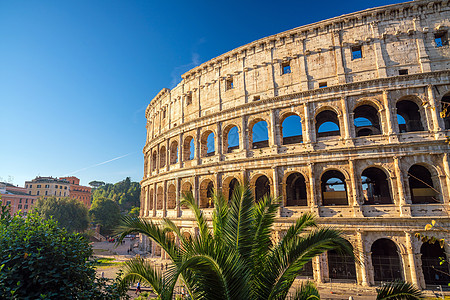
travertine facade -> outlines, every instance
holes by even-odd
[[[446,141],[450,125],[450,119],[440,117],[440,113],[450,102],[450,48],[448,44],[448,31],[450,27],[450,9],[447,1],[417,1],[371,9],[300,27],[250,43],[206,62],[184,74],[181,83],[171,90],[163,89],[151,102],[146,110],[147,126],[147,142],[144,148],[145,162],[142,190],[141,216],[157,220],[163,217],[171,218],[187,234],[195,234],[192,216],[179,205],[181,191],[191,190],[206,214],[212,213],[210,194],[212,188],[220,189],[228,196],[236,182],[248,182],[258,197],[267,192],[284,199],[277,221],[275,237],[281,234],[298,216],[307,211],[317,213],[320,223],[340,228],[356,248],[361,250],[359,265],[330,253],[315,259],[302,275],[312,277],[318,282],[343,281],[368,286],[399,277],[422,286],[444,283],[448,280],[431,268],[442,251],[437,245],[423,244],[413,236],[434,218],[443,226],[449,226],[449,193],[450,189],[449,146]],[[267,130],[268,140],[253,137],[265,135],[253,129],[256,123],[262,131]],[[298,132],[289,136],[283,128],[289,118],[290,129]],[[159,250],[145,241],[155,255],[161,255]],[[214,148],[207,144],[214,136]],[[450,238],[444,233],[438,233],[440,237]],[[232,143],[230,138],[239,136]]]

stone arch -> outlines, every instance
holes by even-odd
[[[206,179],[201,182],[200,187],[200,208],[213,208],[214,206],[213,198],[214,190],[214,182],[210,179]]]
[[[392,191],[389,180],[389,175],[384,168],[377,166],[371,166],[366,168],[365,168],[361,174],[361,185],[363,193],[364,200],[364,204],[372,205],[377,204],[393,204]]]
[[[441,257],[447,258],[445,251],[440,246],[438,242],[433,243],[435,244],[427,243],[423,243],[420,250],[421,255],[422,267],[424,278],[426,285],[442,285],[446,286],[450,282],[449,269],[449,265],[447,261],[445,263],[441,264],[440,256]]]
[[[285,178],[285,206],[308,206],[307,195],[307,189],[306,180],[302,173],[296,172],[292,172]]]
[[[374,282],[387,281],[393,281],[398,279],[403,280],[403,270],[401,261],[400,252],[398,247],[396,243],[390,239],[386,238],[380,238],[373,243],[371,247],[371,253],[372,265],[374,272]]]
[[[162,210],[163,208],[164,194],[164,190],[161,186],[157,188],[156,208],[158,210]]]
[[[189,135],[190,136],[185,137],[183,144],[183,159],[184,161],[188,161],[194,159],[195,155],[195,148],[194,139],[193,137]]]
[[[149,210],[153,210],[154,200],[153,202],[154,198],[154,190],[152,187],[150,190],[149,199],[148,208]]]
[[[181,192],[183,193],[188,192],[192,192],[193,190],[192,183],[190,181],[186,181],[182,183],[181,188]]]
[[[161,168],[165,167],[166,163],[166,148],[163,144],[163,146],[161,146],[160,151],[160,168]]]
[[[293,112],[288,112],[283,114],[280,118],[280,135],[282,138],[282,145],[294,144],[303,142],[302,131],[302,124],[301,117],[297,113]]]
[[[341,135],[340,128],[340,123],[338,115],[335,110],[330,108],[326,109],[325,108],[315,115],[315,129],[317,137],[339,136]]]
[[[385,109],[383,104],[382,103],[382,99],[380,99],[376,97],[362,97],[364,98],[357,99],[353,106],[353,111],[358,107],[364,105],[368,105],[372,106],[379,112]]]
[[[444,95],[441,99],[440,104],[440,115],[441,117],[444,121],[444,129],[448,130],[449,128],[450,130],[450,92],[449,92],[445,94]]]
[[[213,131],[211,130],[206,130],[201,134],[200,143],[200,151],[201,157],[205,157],[212,156],[215,154],[215,144],[214,146],[215,140],[215,135]]]
[[[168,187],[167,196],[167,209],[175,209],[176,207],[176,189],[174,184],[170,184]]]
[[[157,152],[155,149],[152,154],[152,171],[155,171],[157,168]]]
[[[271,195],[271,186],[272,184],[268,176],[267,176],[263,174],[259,174],[254,176],[253,176],[252,180],[253,182],[252,186],[254,186],[254,193],[255,201],[258,201],[262,199],[266,194]]]
[[[344,174],[340,170],[334,169],[329,169],[322,174],[321,179],[322,203],[322,205],[326,206],[331,205],[349,205],[347,189],[346,178]]]
[[[170,145],[170,164],[174,164],[178,163],[178,142],[176,141],[172,141],[172,143]]]
[[[233,193],[236,186],[241,184],[239,180],[235,177],[233,176],[229,176],[223,180],[222,190],[225,197],[228,197],[228,202],[231,198]]]
[[[381,125],[379,111],[372,103],[368,104],[364,103],[360,103],[360,105],[356,106],[353,112],[354,114],[354,123],[356,135],[357,137],[373,135],[378,135],[382,133],[380,123]]]
[[[222,134],[223,138],[223,153],[230,153],[234,150],[239,149],[239,128],[237,125],[233,124],[228,124],[224,129]]]
[[[411,198],[412,204],[440,203],[440,196],[438,174],[436,170],[428,165],[423,163],[420,163],[412,165],[407,172],[409,187]]]
[[[400,132],[405,132],[424,131],[424,128],[426,128],[426,118],[424,110],[422,106],[422,101],[416,96],[406,96],[400,98],[396,103],[397,117],[397,121],[399,128]]]
[[[353,256],[343,253],[339,253],[335,250],[331,250],[327,252],[329,279],[336,279],[348,281],[356,282],[357,278],[356,268],[355,264],[355,260]]]
[[[265,119],[261,118],[254,118],[249,124],[248,129],[249,127],[249,135],[248,140],[250,144],[250,149],[255,149],[264,148],[269,146],[269,142],[268,138],[269,128],[268,123]],[[256,131],[257,134],[255,134],[255,129]]]

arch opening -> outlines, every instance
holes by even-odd
[[[223,142],[226,148],[224,152],[229,153],[233,152],[233,150],[235,150],[239,149],[239,134],[237,126],[233,126],[224,132],[224,137],[227,139]]]
[[[201,140],[201,157],[207,157],[215,155],[215,144],[214,146],[215,141],[215,137],[213,132],[211,131],[207,131],[202,135]]]
[[[153,205],[154,195],[153,197],[154,193],[154,190],[152,189],[150,190],[149,199],[148,208],[149,210],[153,210]]]
[[[385,238],[381,238],[376,241],[372,244],[371,250],[372,254],[371,253],[372,264],[374,272],[374,281],[378,282],[382,281],[386,281],[403,280],[401,262],[398,251],[397,247],[394,242],[390,240]]]
[[[411,200],[413,204],[439,203],[438,194],[435,188],[434,188],[432,176],[430,172],[426,167],[417,164],[412,166],[408,171],[408,178],[411,197]]]
[[[176,207],[176,189],[174,185],[172,183],[170,186],[169,184],[167,195],[167,209],[175,209]]]
[[[354,123],[356,135],[358,137],[374,135],[378,135],[381,134],[379,118],[377,109],[370,105],[362,105],[357,107],[354,111]]]
[[[160,167],[163,168],[166,164],[166,150],[165,146],[162,146],[160,149]]]
[[[156,201],[157,199],[156,208],[158,210],[162,210],[163,208],[163,196],[164,198],[163,189],[162,187],[158,187],[157,192],[157,197]]]
[[[300,173],[296,172],[296,173],[291,174],[287,177],[286,182],[286,206],[307,206],[307,193],[306,184],[304,176]]]
[[[299,273],[298,274],[299,277],[304,278],[313,278],[313,268],[312,261],[308,261],[303,267]]]
[[[270,189],[270,182],[267,176],[263,175],[262,175],[258,177],[255,183],[255,198],[256,202],[257,202],[267,195],[270,195],[271,190]]]
[[[268,129],[267,122],[265,121],[259,121],[252,126],[252,133],[251,131],[252,137],[252,148],[255,149],[264,148],[269,146],[268,135]]]
[[[174,164],[178,163],[178,143],[175,141],[174,140],[171,144],[170,149],[170,164]]]
[[[209,180],[205,180],[201,183],[200,188],[200,208],[213,208],[214,206],[213,199],[214,189],[214,185],[213,181]]]
[[[357,277],[356,272],[355,262],[353,257],[347,254],[341,254],[334,250],[332,250],[327,252],[329,273],[329,278],[334,279],[347,280],[356,281]]]
[[[444,251],[440,246],[438,242],[434,243],[435,244],[425,243],[422,245],[420,250],[422,263],[422,269],[426,285],[446,285],[450,282],[449,269],[449,265],[447,261],[441,264],[441,258],[448,259]]]
[[[230,182],[228,186],[229,190],[228,193],[228,198],[229,202],[232,197],[235,189],[238,185],[239,183],[237,179],[235,178],[233,178]]]
[[[363,195],[364,199],[364,204],[368,205],[385,204],[393,204],[388,181],[386,174],[380,169],[375,167],[371,167],[364,170],[361,175]]]
[[[281,125],[281,129],[283,145],[287,145],[292,144],[301,143],[303,142],[302,135],[302,129],[301,118],[297,115],[290,115],[284,119]]]
[[[195,159],[194,158],[195,148],[194,141],[193,137],[189,136],[184,140],[183,149],[183,160],[187,161]]]
[[[450,93],[447,93],[441,100],[441,117],[443,118],[444,122],[444,128],[446,129],[450,129]]]
[[[419,107],[417,104],[412,101],[408,100],[402,100],[397,102],[396,106],[397,110],[397,115],[400,115],[405,122],[405,124],[402,124],[402,120],[398,121],[400,132],[407,132],[422,131],[424,130]]]
[[[336,170],[329,170],[322,175],[321,179],[322,199],[322,203],[324,206],[337,205],[348,205],[347,191],[346,187],[345,176],[340,172]]]
[[[327,110],[320,112],[316,117],[316,133],[319,138],[321,137],[336,136],[340,136],[340,133],[339,122],[337,114],[333,111],[329,110]]]
[[[157,154],[155,150],[152,155],[152,171],[155,171],[157,167]]]

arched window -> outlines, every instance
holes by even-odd
[[[447,93],[441,100],[441,114],[440,114],[444,121],[444,128],[446,129],[450,129],[450,93]]]
[[[153,194],[154,196],[154,191],[152,188],[149,193],[149,199],[148,208],[149,210],[153,210],[153,205],[154,199]]]
[[[270,182],[268,178],[264,175],[262,175],[258,177],[255,183],[255,200],[257,201],[261,200],[264,196],[269,195],[270,195]]]
[[[367,105],[362,105],[357,107],[354,111],[354,122],[356,134],[357,137],[363,136],[376,135],[381,134],[380,128],[380,124],[378,115],[378,111],[373,106]]]
[[[213,182],[210,180],[205,180],[201,183],[200,188],[200,208],[213,208],[214,206],[213,200],[214,186]]]
[[[322,202],[324,206],[333,205],[348,205],[347,191],[346,189],[345,176],[340,172],[336,170],[329,170],[323,174],[321,180],[322,198]]]
[[[176,164],[178,161],[178,143],[175,141],[174,140],[171,144],[170,149],[170,164]]]
[[[211,131],[207,131],[203,133],[201,139],[201,157],[205,157],[212,156],[215,154],[215,148],[214,141],[215,143],[214,133]]]
[[[340,133],[339,122],[337,114],[333,111],[329,110],[327,110],[320,112],[316,117],[316,133],[318,137],[336,136],[340,136]]]
[[[336,279],[356,281],[356,274],[355,261],[353,257],[347,254],[341,254],[334,250],[332,250],[327,252],[328,261],[329,275],[330,279]]]
[[[163,168],[166,164],[166,150],[165,146],[162,146],[160,149],[160,167]]]
[[[307,195],[305,179],[302,174],[298,173],[293,173],[288,176],[286,180],[286,206],[307,206]]]
[[[361,175],[362,183],[362,187],[364,199],[364,204],[372,205],[375,204],[393,204],[391,196],[389,185],[386,174],[380,168],[371,167],[364,170]]]
[[[413,165],[408,171],[408,177],[412,203],[415,204],[439,203],[438,196],[433,184],[432,176],[428,169],[423,166],[419,165]]]
[[[156,198],[157,202],[156,205],[157,205],[156,209],[159,210],[163,209],[163,199],[164,195],[163,192],[163,188],[161,187],[160,186],[157,190],[157,200]]]
[[[401,269],[402,269],[401,263],[397,247],[394,242],[385,238],[381,238],[383,239],[379,239],[372,244],[371,251],[372,264],[374,272],[374,281],[378,282],[385,281],[403,280]]]
[[[157,153],[155,150],[152,155],[152,171],[156,170],[157,166]]]
[[[170,186],[169,184],[167,195],[167,209],[175,209],[176,207],[176,189],[174,185],[172,183]]]
[[[441,264],[441,257],[446,260],[446,255],[444,251],[440,246],[438,242],[433,243],[435,244],[425,243],[421,246],[421,251],[422,269],[426,285],[442,285],[446,286],[450,282],[449,269],[449,265],[447,261]]]
[[[237,179],[235,178],[234,178],[230,181],[229,185],[229,189],[228,198],[229,201],[231,199],[235,189],[238,185],[239,183]]]
[[[188,193],[192,194],[192,184],[189,182],[185,182],[182,184],[181,191],[181,195],[183,196]],[[182,209],[186,209],[187,207],[186,205],[182,205],[181,207]]]
[[[183,160],[187,161],[190,160],[194,159],[195,148],[194,141],[193,137],[189,136],[184,140],[183,149]]]
[[[312,261],[308,261],[303,267],[299,273],[298,274],[299,277],[302,278],[309,278],[313,279],[313,270]]]
[[[424,130],[423,125],[421,118],[419,107],[415,102],[408,100],[402,100],[397,102],[396,106],[397,110],[397,114],[401,116],[405,121],[405,127],[399,122],[400,132],[405,132],[422,131]]]
[[[302,143],[302,129],[301,118],[297,115],[293,115],[289,116],[283,120],[281,128],[283,141],[283,145],[293,144],[298,143]]]
[[[252,148],[255,149],[261,148],[268,147],[268,131],[267,122],[263,121],[259,121],[253,125],[251,129],[252,141]]]
[[[234,150],[239,148],[239,134],[237,126],[233,126],[225,129],[223,134],[224,138],[224,153],[230,153]]]

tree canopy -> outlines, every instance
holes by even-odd
[[[97,278],[91,259],[92,250],[87,240],[80,233],[69,233],[66,229],[59,227],[57,222],[53,219],[44,219],[36,213],[31,213],[25,216],[17,215],[10,217],[9,212],[2,207],[2,215],[0,221],[0,299],[119,299],[125,296],[125,290],[120,289],[116,282],[110,284],[107,279]]]
[[[93,203],[89,212],[94,222],[101,225],[101,230],[102,234],[106,234],[108,235],[112,233],[113,229],[120,223],[121,215],[120,209],[118,204],[112,200],[104,198],[105,197],[95,198]]]
[[[113,184],[108,183],[98,187],[93,193],[93,203],[97,199],[102,197],[108,199],[112,200],[118,204],[121,210],[121,211],[128,212],[134,207],[140,207],[140,184],[137,182],[131,182],[130,176],[126,178],[126,179],[117,183]]]
[[[51,217],[56,220],[59,224],[70,232],[83,232],[88,228],[90,220],[89,219],[88,208],[82,203],[76,199],[68,198],[46,197],[48,198],[39,198],[34,206],[36,212],[45,219],[50,219]]]

